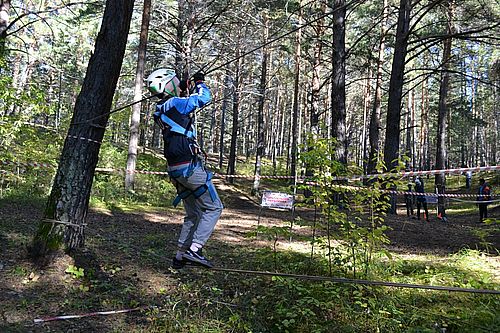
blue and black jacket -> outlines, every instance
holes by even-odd
[[[415,183],[415,192],[419,193],[423,193],[425,192],[424,185],[423,181],[421,180]],[[426,198],[425,195],[417,195],[417,197],[416,197],[418,202],[426,202]]]
[[[164,145],[164,155],[170,167],[192,161],[196,157],[193,148],[195,146],[196,136],[195,128],[193,122],[192,114],[196,109],[202,107],[211,101],[211,93],[206,84],[200,81],[196,83],[195,92],[188,97],[172,97],[157,104],[156,109],[155,116],[160,118],[162,122],[166,125],[163,131]]]

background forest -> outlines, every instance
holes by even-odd
[[[219,154],[219,165],[236,155],[249,157],[256,155],[260,143],[262,156],[293,170],[297,147],[304,143],[309,132],[321,137],[336,137],[345,149],[345,160],[371,172],[368,160],[390,151],[385,145],[386,135],[394,135],[386,124],[399,123],[396,138],[389,143],[400,153],[390,157],[408,156],[408,169],[428,170],[436,166],[440,108],[446,107],[444,123],[446,167],[494,165],[498,162],[498,71],[498,4],[494,1],[404,1],[400,3],[387,1],[301,1],[243,1],[239,2],[153,1],[144,69],[146,75],[156,68],[165,67],[175,68],[181,78],[203,69],[215,96],[212,104],[197,115],[200,140],[207,152]],[[24,122],[51,127],[63,135],[66,131],[94,44],[103,9],[103,2],[73,3],[50,1],[2,1],[2,20],[0,24],[0,37],[2,48],[2,156],[11,160],[16,153],[9,145]],[[122,69],[114,99],[114,109],[135,101],[134,95],[142,4],[137,2]],[[112,144],[128,144],[130,112],[126,109],[111,115],[105,142]],[[141,109],[140,146],[159,148],[161,141],[150,120],[152,105],[144,102]],[[398,10],[406,6],[408,25],[405,40],[397,41]],[[399,113],[388,114],[389,103],[394,103],[393,90],[401,90]],[[407,54],[397,65],[393,60],[395,47],[399,41]],[[338,13],[345,9],[344,19],[337,30],[331,11]],[[331,48],[339,40],[345,47]],[[439,105],[444,97],[446,106]],[[391,77],[399,73],[398,81]]]
[[[453,202],[440,197],[435,215],[450,217],[450,223],[423,224],[401,215],[401,205],[394,204],[393,215],[387,215],[390,204],[382,189],[405,187],[413,179],[391,178],[375,182],[349,181],[359,188],[339,187],[334,177],[404,171],[496,166],[499,162],[500,4],[497,0],[311,0],[212,0],[116,1],[0,0],[0,281],[0,330],[20,332],[56,330],[171,332],[493,332],[500,326],[500,301],[497,295],[467,295],[295,280],[276,276],[269,280],[191,269],[179,272],[168,268],[176,231],[183,218],[170,204],[175,190],[164,176],[144,173],[165,171],[161,132],[152,122],[155,100],[145,88],[144,78],[157,68],[173,68],[179,78],[185,79],[202,70],[213,93],[213,101],[195,114],[199,143],[208,154],[208,165],[220,175],[217,186],[226,208],[210,253],[220,266],[255,270],[460,287],[497,291],[500,281],[498,203],[490,205],[490,219],[479,225],[474,201]],[[32,315],[75,313],[132,307],[134,314],[114,319],[32,325]],[[263,212],[258,203],[262,189],[298,193],[297,214],[290,217],[275,211]],[[426,192],[464,193],[461,177],[438,174],[426,180]],[[498,171],[474,173],[473,194],[481,176],[496,188],[500,183]],[[316,186],[295,186],[299,176],[307,176]],[[47,256],[49,249],[62,248],[77,251]],[[259,176],[288,176],[270,180]],[[70,222],[70,228],[53,220]],[[224,176],[250,175],[247,179]]]

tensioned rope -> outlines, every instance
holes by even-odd
[[[106,113],[101,114],[95,117],[78,122],[72,123],[69,125],[72,126],[79,125],[88,123],[90,122],[101,118],[126,109],[131,106],[156,97],[158,95],[152,95],[141,99],[142,100],[135,101],[115,109]],[[169,83],[168,81],[167,84]]]
[[[404,288],[416,289],[437,290],[455,292],[482,294],[489,294],[500,295],[500,290],[466,288],[446,286],[427,285],[404,283],[393,282],[356,279],[323,276],[305,275],[285,273],[247,270],[213,267],[208,270],[240,274],[246,274],[264,276],[274,276],[297,279],[315,281],[327,281],[335,283],[352,284],[368,285],[389,287]],[[184,267],[200,267],[198,266],[190,265]]]
[[[325,13],[325,14],[319,16],[314,19],[307,21],[302,25],[300,25],[274,38],[270,39],[266,42],[248,51],[243,53],[236,57],[220,65],[210,69],[206,72],[209,73],[215,71],[237,60],[250,54],[287,36],[314,23],[315,23],[326,17],[331,15],[340,10],[346,9],[352,5],[358,3],[363,2],[359,0],[354,0],[345,4]]]
[[[262,276],[275,276],[313,281],[323,281],[346,284],[353,284],[377,286],[417,289],[469,293],[477,294],[500,295],[500,290],[481,289],[465,288],[445,286],[426,285],[381,281],[377,281],[358,279],[353,279],[333,277],[304,275],[272,272],[233,269],[214,267],[209,270],[239,274],[248,274]],[[87,313],[79,314],[53,316],[34,319],[34,323],[38,324],[48,322],[62,320],[77,319],[98,316],[127,313],[145,310],[155,308],[154,306],[139,306],[141,307],[119,310],[97,311]],[[200,267],[198,266],[189,266],[192,267]]]

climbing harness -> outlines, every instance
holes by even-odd
[[[173,206],[175,207],[179,204],[181,200],[185,199],[190,196],[193,195],[196,199],[200,197],[206,192],[208,191],[213,202],[217,199],[217,194],[214,186],[211,181],[213,177],[213,173],[205,171],[207,175],[205,184],[202,185],[193,190],[187,188],[180,183],[180,182],[176,180],[180,177],[189,178],[194,172],[195,168],[204,168],[200,162],[190,163],[187,167],[174,170],[168,172],[170,177],[174,180],[178,193],[177,197],[173,200]],[[183,187],[182,191],[179,187]]]
[[[189,164],[185,167],[168,171],[170,178],[175,181],[178,195],[173,202],[173,206],[175,207],[179,204],[181,200],[185,199],[192,195],[196,198],[201,197],[204,193],[208,191],[213,202],[217,199],[216,191],[211,181],[213,177],[213,173],[205,170],[203,166],[203,161],[206,154],[196,142],[196,131],[192,123],[192,117],[185,128],[163,113],[159,117],[163,123],[169,126],[168,130],[186,137],[190,141],[189,146],[192,158]],[[205,183],[193,190],[189,189],[184,186],[177,180],[179,177],[188,178],[192,176],[196,168],[203,168],[207,175]],[[204,155],[200,156],[201,152]]]
[[[190,126],[191,122],[189,124],[186,129],[177,123],[172,119],[166,115],[165,114],[161,114],[160,119],[166,124],[170,127],[169,130],[176,133],[186,136],[187,138],[192,140],[196,140],[196,132],[195,128],[191,125]]]

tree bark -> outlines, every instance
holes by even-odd
[[[290,163],[290,176],[295,177],[297,176],[297,161],[298,149],[297,145],[299,109],[299,86],[300,76],[301,54],[302,29],[298,29],[296,33],[295,39],[296,43],[295,56],[295,63],[294,84],[293,103],[291,125],[291,130],[289,139],[290,145],[289,153]],[[301,26],[302,24],[302,15],[301,10],[299,10],[298,17],[298,25]],[[291,182],[293,185],[295,182],[295,178]],[[301,6],[301,1],[299,1],[299,6]]]
[[[427,89],[428,81],[427,79],[422,83],[421,96],[421,113],[420,128],[419,143],[420,147],[419,166],[420,170],[429,170],[430,166],[429,149],[428,150],[429,138],[428,118],[429,108],[428,91]]]
[[[320,77],[321,59],[323,42],[321,38],[324,32],[324,20],[320,19],[314,28],[315,32],[315,41],[313,55],[311,87],[310,114],[310,123],[311,133],[313,137],[319,136],[320,129],[319,126],[320,110],[319,112],[320,90],[321,86]],[[324,1],[320,7],[319,15],[324,15],[326,8],[326,4]]]
[[[332,87],[331,94],[332,102],[331,106],[332,118],[332,137],[337,140],[336,159],[342,164],[347,165],[347,147],[346,124],[346,104],[345,81],[345,28],[345,21],[346,13],[345,0],[333,0],[333,14],[332,33],[333,43],[332,66]]]
[[[499,147],[500,115],[499,107],[500,103],[500,95],[498,91],[498,87],[500,82],[499,78],[500,70],[500,60],[496,60],[492,67],[494,73],[493,78],[495,84],[492,88],[493,92],[493,129],[492,133],[493,137],[492,148],[492,158],[491,163],[494,165],[498,165],[500,155],[498,151]]]
[[[177,40],[175,44],[176,52],[176,57],[175,61],[176,69],[176,73],[178,77],[185,80],[189,79],[189,78],[193,38],[195,27],[195,11],[191,0],[178,0],[178,13],[177,36]]]
[[[5,46],[7,35],[7,29],[9,25],[10,19],[9,14],[10,10],[11,2],[10,0],[1,0],[0,3],[0,70],[3,66],[3,59],[5,55]]]
[[[324,20],[320,19],[314,28],[315,32],[315,41],[313,55],[311,86],[311,95],[309,108],[310,128],[311,137],[313,142],[320,136],[320,113],[319,108],[321,84],[320,79],[321,59],[323,42],[321,38],[324,32]],[[326,8],[326,3],[323,2],[320,7],[319,15],[324,15]],[[313,175],[312,170],[306,165],[306,177],[309,177]],[[311,195],[311,193],[308,189],[305,193],[307,197]],[[307,150],[311,151],[314,147],[310,145]]]
[[[407,47],[410,25],[410,20],[411,0],[400,0],[396,37],[394,51],[389,88],[386,135],[384,149],[384,159],[385,167],[390,171],[394,169],[398,164],[399,153],[400,133],[401,106],[402,102],[402,93],[404,81],[405,62],[407,51]]]
[[[369,175],[376,172],[377,159],[379,159],[380,149],[379,145],[381,125],[380,121],[381,113],[382,87],[382,77],[384,60],[385,44],[385,40],[387,32],[388,8],[387,0],[384,0],[383,7],[383,13],[384,17],[382,21],[378,53],[377,70],[375,86],[375,92],[373,108],[370,119],[369,130],[369,137],[370,149],[366,171]]]
[[[368,159],[367,138],[367,123],[369,111],[371,103],[372,93],[372,83],[371,85],[372,70],[371,63],[369,63],[365,89],[364,88],[363,105],[363,116],[361,126],[361,133],[360,142],[358,146],[361,150],[359,154],[359,161],[358,165],[363,168],[366,173],[367,159]]]
[[[412,128],[413,120],[412,116],[413,114],[413,105],[412,101],[413,97],[413,91],[409,91],[408,96],[407,109],[405,131],[406,129],[405,148],[405,155],[408,159],[406,162],[406,169],[410,171],[412,164],[412,156],[413,152],[412,147],[413,139],[412,141],[412,136],[413,126]]]
[[[221,108],[220,132],[219,143],[219,169],[222,169],[223,165],[224,157],[224,140],[226,117],[226,113],[228,106],[229,102],[229,98],[231,89],[233,90],[233,94],[235,94],[237,87],[233,86],[237,83],[232,80],[230,76],[229,71],[226,72],[224,91],[224,97]],[[233,104],[234,102],[234,95],[233,97]]]
[[[130,124],[128,154],[126,167],[125,184],[125,189],[129,191],[134,189],[135,174],[136,166],[138,141],[139,137],[140,115],[142,103],[137,103],[132,106],[132,112]],[[146,50],[150,18],[151,6],[151,0],[144,0],[141,28],[138,49],[138,56],[134,89],[134,101],[140,101],[142,98],[143,85]]]
[[[261,75],[259,89],[259,99],[257,119],[257,132],[256,155],[254,174],[254,179],[252,191],[253,196],[257,194],[259,189],[260,183],[261,165],[264,152],[265,142],[264,144],[265,136],[264,109],[266,98],[267,65],[269,56],[268,48],[265,45],[262,50],[262,62]],[[268,18],[264,15],[264,29],[263,44],[267,43],[269,31],[268,22]]]
[[[239,91],[240,87],[240,72],[242,60],[240,57],[236,62],[236,66],[235,77],[232,81],[232,102],[232,124],[231,139],[229,155],[228,164],[227,175],[235,175],[236,162],[237,158],[237,146],[239,123],[240,99],[240,95]],[[232,183],[234,182],[234,178],[228,178],[228,182]],[[238,58],[239,54],[239,47],[238,47],[236,55]]]
[[[446,147],[447,131],[448,109],[449,74],[451,58],[451,54],[452,38],[446,38],[443,43],[444,44],[443,53],[443,71],[441,75],[438,116],[436,144],[436,169],[441,170],[446,168],[446,163],[447,151]],[[435,174],[435,184],[440,195],[445,193],[445,174]],[[447,20],[447,32],[450,36],[453,32],[452,24],[453,18],[453,5],[451,0],[448,4]],[[443,221],[446,221],[445,202],[445,197],[438,197],[438,217],[441,217]]]
[[[39,225],[30,250],[34,257],[42,256],[53,250],[60,249],[63,243],[68,251],[84,245],[84,229],[93,178],[100,148],[100,143],[103,139],[115,90],[119,76],[125,50],[132,13],[134,0],[111,1],[107,0],[100,32],[97,37],[94,52],[89,61],[86,75],[79,95],[76,101],[71,125],[66,138],[52,189],[44,214],[44,218]],[[91,139],[96,141],[83,140],[79,138]]]

